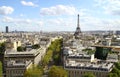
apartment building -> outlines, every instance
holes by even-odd
[[[102,62],[98,63],[99,62],[95,63],[84,63],[73,61],[69,61],[65,63],[64,68],[68,71],[69,77],[81,77],[86,73],[91,72],[92,73],[97,77],[107,77],[109,73],[112,69],[113,67],[113,63],[106,63]]]
[[[111,55],[108,56],[107,60],[102,60],[95,58],[94,54],[89,55],[84,52],[80,50],[79,52],[78,49],[76,49],[74,50],[69,47],[65,47],[63,52],[64,56],[63,55],[64,59],[63,57],[64,61],[63,59],[64,63],[63,61],[64,65],[64,70],[65,68],[68,72],[68,76],[71,77],[82,77],[85,73],[89,73],[89,72],[93,73],[96,77],[107,77],[109,73],[113,68],[114,66],[114,62],[111,62]],[[116,55],[115,58],[116,60]],[[81,48],[80,46],[79,48]]]
[[[23,77],[23,75],[26,69],[27,70],[30,66],[30,65],[34,64],[32,65],[38,65],[39,64],[41,60],[44,56],[46,52],[46,48],[41,48],[39,49],[33,49],[29,51],[18,52],[13,50],[12,52],[12,50],[8,50],[5,52],[4,59],[4,70],[6,77]]]
[[[23,77],[26,70],[30,68],[32,66],[32,62],[31,61],[27,61],[21,62],[23,61],[19,62],[21,61],[9,61],[8,63],[7,61],[6,72],[6,77]]]

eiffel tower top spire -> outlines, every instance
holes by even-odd
[[[78,36],[82,33],[81,32],[79,21],[79,15],[78,13],[77,25],[76,32],[75,30],[74,36],[76,37],[80,37]]]
[[[77,20],[78,24],[77,22],[77,27],[79,27],[79,13],[78,15],[78,22]]]
[[[79,13],[78,15],[77,26],[76,31],[78,34],[82,32],[81,31],[79,21]]]

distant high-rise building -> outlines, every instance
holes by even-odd
[[[77,26],[76,30],[74,34],[75,37],[79,37],[79,36],[81,33],[81,31],[79,23],[79,13],[78,15]]]
[[[119,35],[120,35],[120,31],[118,30],[114,32],[114,34]]]
[[[8,30],[8,26],[6,26],[6,33],[10,32]]]

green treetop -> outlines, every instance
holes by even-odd
[[[68,72],[61,67],[53,66],[50,68],[49,74],[48,72],[48,77],[67,77],[68,74],[66,73]]]
[[[83,77],[95,77],[95,75],[94,74],[89,72],[89,73],[84,74]]]

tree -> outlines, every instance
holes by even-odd
[[[42,77],[43,73],[43,70],[38,67],[33,67],[25,71],[24,76],[25,77]]]
[[[115,73],[109,73],[108,77],[117,77],[119,76]]]
[[[42,65],[45,66],[49,63],[49,56],[47,55],[45,55],[42,61]]]
[[[114,64],[116,65],[115,66],[109,74],[108,77],[120,77],[120,63],[118,62]]]
[[[17,51],[26,51],[26,47],[19,46],[18,48],[17,46]]]
[[[54,63],[55,65],[59,65],[61,60],[60,55],[61,57],[61,49],[62,45],[63,41],[62,43],[63,39],[56,39],[53,43],[53,49],[54,47],[53,52],[53,57]]]
[[[94,77],[96,76],[92,73],[91,72],[84,74],[83,77]]]
[[[48,65],[48,64],[52,57],[53,51],[49,49],[48,51],[47,49],[47,52],[43,59],[42,60],[42,65],[44,66]]]
[[[48,47],[47,52],[43,59],[42,60],[42,65],[44,66],[48,65],[51,59],[52,59],[54,64],[57,65],[60,63],[60,58],[61,52],[60,53],[61,49],[62,44],[61,46],[62,42],[62,39],[56,39],[56,40],[52,42],[50,46]]]
[[[95,50],[90,50],[86,53],[89,54],[94,54],[95,52]]]
[[[61,67],[53,66],[49,69],[51,70],[48,72],[48,77],[67,77],[68,74],[66,73],[68,72]]]
[[[5,43],[0,43],[0,53],[2,53],[2,55],[5,51]]]
[[[0,61],[0,77],[2,77],[2,63]]]
[[[119,69],[120,71],[120,63],[118,61],[116,64],[115,62],[115,67]]]
[[[40,48],[40,45],[38,44],[34,44],[36,45],[32,45],[32,49],[36,49]]]
[[[114,67],[111,72],[114,73],[116,73],[119,77],[120,75],[120,70],[115,67]]]
[[[81,50],[88,53],[86,54],[94,54],[95,52],[96,51],[89,48],[88,48]]]
[[[61,55],[57,54],[53,56],[53,59],[56,65],[58,65],[60,60],[60,56]]]

